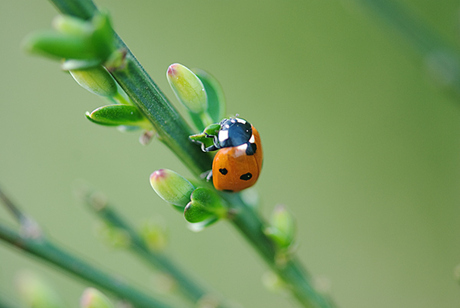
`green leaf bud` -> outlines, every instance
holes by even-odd
[[[130,126],[137,126],[142,127],[147,129],[151,128],[151,125],[144,116],[139,110],[136,106],[115,104],[100,107],[96,109],[90,113],[86,112],[86,117],[91,121],[97,124],[109,126],[117,126],[121,125]]]
[[[265,287],[270,291],[275,292],[279,292],[283,290],[285,290],[286,286],[285,282],[276,274],[270,271],[265,273],[262,277],[262,282]]]
[[[186,67],[178,63],[170,65],[167,71],[167,79],[172,89],[180,102],[191,112],[196,114],[200,114],[206,111],[207,107],[207,96],[203,85],[199,78],[190,70]]]
[[[295,231],[295,223],[294,218],[284,205],[278,205],[274,210],[272,214],[270,222],[271,222],[270,227],[265,230],[265,233],[269,236],[278,244],[280,248],[288,248],[292,243],[294,239]]]
[[[202,145],[203,152],[206,147],[213,145],[213,139],[206,136],[210,135],[213,136],[217,136],[221,126],[220,124],[212,124],[203,129],[205,130],[202,133],[189,136],[190,140],[197,143],[198,143]]]
[[[185,207],[190,201],[190,197],[195,188],[190,182],[183,177],[177,173],[171,170],[167,169],[161,169],[152,173],[150,177],[150,182],[152,187],[159,196],[164,200],[169,203],[174,205],[178,210],[183,211]]]
[[[128,233],[124,230],[104,222],[97,224],[96,233],[100,240],[109,246],[113,248],[117,248],[122,249],[129,247],[131,243],[131,238]]]
[[[69,35],[54,31],[42,31],[33,33],[26,38],[23,44],[25,50],[29,52],[40,54],[50,57],[72,59],[94,59],[98,58],[97,53],[90,45],[90,41],[88,37],[84,36]]]
[[[218,123],[214,123],[216,124],[211,124],[206,127],[203,132],[206,134],[213,136],[217,136],[220,129],[221,129],[221,125]]]
[[[227,212],[226,208],[225,208],[219,195],[215,192],[206,188],[200,187],[193,191],[191,197],[191,201],[189,202],[184,210],[184,216],[186,220],[192,223],[201,222],[206,220],[212,217],[222,218],[226,216]]]
[[[76,17],[64,16],[58,17],[54,22],[55,31],[40,31],[32,34],[27,37],[24,43],[25,49],[31,52],[45,55],[51,57],[58,58],[84,60],[94,63],[100,64],[106,61],[116,49],[114,32],[111,25],[110,19],[107,13],[101,13],[94,16],[91,21],[86,21],[75,18]],[[89,67],[87,61],[83,67]]]
[[[225,207],[220,196],[214,191],[210,189],[202,187],[199,187],[193,191],[192,196],[191,194],[191,199],[194,203],[199,204],[205,208],[210,212],[215,214],[222,218],[226,216],[227,212]]]
[[[66,306],[58,295],[58,293],[52,288],[42,279],[35,275],[29,272],[22,272],[17,275],[16,280],[16,285],[19,292],[20,296],[28,307],[41,308],[58,308]]]
[[[108,71],[103,67],[99,65],[99,66],[81,70],[71,70],[70,73],[77,83],[84,88],[94,94],[107,97],[114,97],[117,93],[117,85],[114,79]]]
[[[187,221],[192,223],[196,223],[204,221],[210,218],[215,216],[215,215],[207,210],[202,204],[192,201],[187,204],[187,205],[184,210],[184,216]]]
[[[79,18],[68,15],[59,15],[54,18],[52,24],[55,29],[64,34],[67,34],[81,36],[89,36],[93,31],[93,27],[90,22]]]
[[[94,288],[89,288],[85,289],[82,295],[80,302],[80,307],[83,308],[114,308],[114,306],[110,301],[103,293],[98,290]]]
[[[100,12],[100,14],[95,15],[91,21],[94,28],[94,31],[91,37],[93,46],[97,52],[100,59],[104,61],[116,50],[115,45],[115,37],[110,18],[109,14],[106,12]]]
[[[139,233],[143,239],[145,243],[151,250],[156,251],[162,251],[166,247],[168,240],[167,232],[165,224],[161,221],[155,220],[148,220],[143,223],[140,228]]]

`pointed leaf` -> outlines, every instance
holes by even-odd
[[[101,125],[114,126],[122,125],[131,126],[141,126],[148,122],[141,112],[139,111],[137,107],[128,105],[115,105],[109,105],[100,107],[96,109],[93,112],[85,114],[90,121]]]

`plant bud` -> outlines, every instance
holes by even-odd
[[[222,218],[226,216],[227,212],[225,207],[224,207],[220,198],[215,192],[206,188],[200,187],[193,191],[191,197],[191,201],[189,202],[184,210],[184,216],[186,220],[192,223],[202,222],[213,217]]]
[[[87,112],[86,117],[91,121],[97,124],[111,126],[125,125],[126,126],[137,126],[145,128],[151,128],[151,125],[139,110],[136,106],[115,104],[100,107],[96,109],[91,113]]]
[[[100,240],[105,243],[109,246],[113,248],[124,249],[131,245],[131,238],[129,234],[124,230],[111,225],[105,222],[99,222],[96,227],[96,233]]]
[[[73,35],[69,35],[54,31],[41,31],[39,32],[33,33],[26,38],[24,42],[24,49],[30,52],[44,55],[49,57],[71,59],[92,59],[96,58],[96,52],[89,45],[90,43],[88,37],[85,37]]]
[[[143,239],[145,244],[153,251],[160,251],[164,250],[167,245],[168,241],[168,237],[166,228],[165,224],[161,221],[156,221],[150,220],[144,222],[141,226],[139,233]]]
[[[117,93],[117,85],[113,77],[109,74],[105,68],[99,65],[99,66],[81,70],[71,70],[70,73],[77,83],[84,88],[90,92],[97,95],[108,97],[114,97]]]
[[[199,78],[190,70],[186,67],[177,63],[169,66],[167,73],[167,79],[172,89],[180,102],[190,111],[196,114],[200,114],[206,111],[207,107],[207,96],[203,85]]]
[[[150,177],[150,182],[152,187],[159,196],[164,200],[169,203],[173,204],[178,210],[183,211],[185,207],[190,201],[190,197],[192,193],[195,188],[190,182],[183,177],[177,173],[171,170],[167,169],[161,169],[152,173]]]
[[[67,15],[59,15],[54,18],[52,24],[55,29],[62,33],[66,34],[84,36],[89,36],[93,30],[91,23],[85,20],[71,16]]]
[[[114,306],[106,296],[98,290],[93,288],[87,288],[83,293],[80,302],[80,307],[83,308],[114,308]]]
[[[58,296],[57,292],[53,289],[39,277],[29,272],[22,272],[17,275],[16,281],[16,285],[19,292],[20,296],[25,302],[28,307],[41,308],[58,308],[66,306]]]
[[[270,227],[265,230],[265,233],[269,236],[278,244],[280,248],[285,248],[289,247],[292,243],[294,239],[295,231],[295,225],[294,218],[284,205],[278,205],[274,210],[272,214]]]
[[[107,13],[101,13],[94,16],[91,21],[87,21],[68,16],[62,16],[57,18],[53,24],[56,30],[52,31],[39,31],[32,34],[27,37],[24,44],[25,49],[31,52],[42,54],[50,57],[67,59],[82,60],[82,62],[78,63],[78,67],[87,67],[98,64],[104,63],[116,49],[114,32],[111,25],[110,19]]]

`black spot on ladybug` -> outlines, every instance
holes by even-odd
[[[234,191],[229,189],[225,189],[223,191],[228,192],[232,192]]]
[[[251,179],[252,178],[252,174],[248,172],[249,173],[244,174],[240,176],[240,179],[246,181]]]
[[[223,175],[226,175],[228,172],[229,171],[225,168],[221,168],[220,170],[219,168],[219,172]]]
[[[256,153],[257,149],[257,145],[254,143],[249,143],[247,148],[246,149],[246,155],[251,156],[249,155],[254,155]]]

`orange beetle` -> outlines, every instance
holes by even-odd
[[[262,166],[263,156],[261,141],[258,131],[248,122],[242,118],[234,118],[224,119],[220,124],[220,128],[216,136],[207,135],[214,138],[214,145],[205,149],[206,152],[218,150],[214,158],[212,168],[212,175],[214,187],[219,190],[233,192],[237,192],[250,187],[255,184],[260,174]]]

